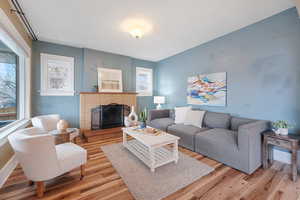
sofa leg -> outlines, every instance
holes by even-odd
[[[81,176],[80,180],[82,180],[86,174],[85,169],[85,164],[84,164],[80,166],[81,172]]]
[[[36,185],[37,189],[36,187],[37,197],[41,198],[42,197],[43,197],[45,189],[44,182],[42,181],[38,181],[37,180]]]

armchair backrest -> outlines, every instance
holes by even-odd
[[[57,114],[53,114],[49,115],[45,115],[39,116],[32,118],[32,125],[35,127],[42,129],[46,131],[50,131],[58,129],[57,128],[57,123],[59,122],[60,118],[61,117]]]
[[[59,164],[56,153],[54,138],[54,136],[46,133],[42,130],[34,127],[20,130],[8,136],[9,141],[11,145],[15,152],[17,159],[22,167],[25,174],[29,180],[36,181],[42,181],[50,179],[56,176],[59,172]]]

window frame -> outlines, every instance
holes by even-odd
[[[18,54],[17,56],[14,52],[4,51],[0,50],[0,54],[2,53],[7,54],[11,54],[15,56],[16,56],[15,59],[15,64],[16,70],[15,68],[16,74],[15,78],[16,82],[16,87],[15,91],[16,95],[16,120],[13,121],[13,122],[18,120],[19,118],[19,63]],[[8,125],[10,124],[8,124],[2,127],[0,127],[0,129]],[[0,65],[1,63],[5,64],[5,63],[1,62],[0,61]],[[12,64],[10,63],[6,63],[7,64]]]
[[[23,128],[29,125],[30,121],[30,100],[31,75],[30,77],[31,71],[31,47],[29,46],[10,20],[3,10],[0,7],[0,16],[1,20],[0,27],[0,40],[15,53],[18,55],[18,77],[17,84],[18,91],[17,89],[19,119],[1,128],[0,129],[0,140],[4,139],[11,133],[15,131],[20,128]]]
[[[153,70],[152,68],[140,67],[136,67],[136,91],[138,94],[138,96],[153,96]],[[138,85],[137,79],[138,75],[142,73],[146,73],[150,74],[151,83],[150,84],[150,89],[148,90],[138,90],[137,83]]]

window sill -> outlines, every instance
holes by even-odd
[[[0,129],[0,146],[4,143],[2,142],[6,142],[6,139],[8,135],[19,129],[27,127],[30,123],[30,120],[28,119],[21,119],[23,120],[19,120],[12,123]]]
[[[136,96],[141,97],[151,97],[154,95],[151,93],[138,93],[137,91],[138,95]]]

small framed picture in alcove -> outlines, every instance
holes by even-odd
[[[98,84],[99,92],[121,92],[123,91],[122,80],[122,70],[105,68],[98,68]]]

